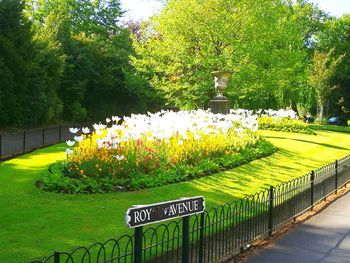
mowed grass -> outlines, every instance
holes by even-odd
[[[110,238],[117,238],[123,234],[133,232],[125,226],[124,219],[126,209],[132,205],[141,204],[146,204],[191,196],[203,195],[206,200],[207,206],[210,207],[234,200],[268,187],[302,175],[313,169],[342,157],[350,153],[350,134],[323,130],[317,132],[317,136],[300,134],[266,131],[260,132],[279,147],[279,151],[271,156],[263,159],[254,161],[235,169],[196,180],[142,191],[87,195],[73,195],[49,193],[41,191],[34,186],[36,179],[47,169],[47,165],[57,160],[65,158],[63,144],[39,150],[27,155],[0,164],[0,262],[12,263],[27,262],[33,259],[38,259],[51,253],[55,250],[64,251],[70,251],[80,245],[87,246],[96,241],[103,241]]]
[[[340,132],[350,133],[350,127],[344,126],[327,125],[323,125],[309,124],[310,128],[316,130],[324,130]]]

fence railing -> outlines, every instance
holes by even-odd
[[[80,247],[71,252],[56,252],[42,260],[31,261],[31,263],[63,263],[87,262],[91,263],[150,262],[154,263],[177,262],[214,262],[220,258],[243,249],[256,239],[269,235],[278,227],[285,224],[308,209],[313,209],[314,205],[350,181],[350,155],[324,166],[303,176],[248,196],[243,199],[205,210],[202,214],[194,215],[145,229],[137,228],[134,235],[125,235],[117,239],[111,239],[103,243],[96,243],[88,247]]]
[[[0,133],[0,161],[13,158],[19,155],[38,149],[59,143],[67,140],[72,139],[73,135],[69,131],[69,126],[55,126],[53,127],[48,127],[42,128],[32,129],[16,132],[5,133]],[[77,127],[82,127],[81,125]]]

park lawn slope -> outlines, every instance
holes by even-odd
[[[262,135],[279,147],[279,151],[271,156],[222,173],[187,182],[175,184],[133,192],[125,192],[89,195],[76,195],[60,194],[44,192],[34,187],[35,181],[47,168],[48,164],[65,157],[64,150],[64,145],[56,145],[0,164],[0,227],[1,231],[0,240],[0,262],[25,262],[45,256],[55,251],[71,250],[76,247],[82,245],[86,246],[95,241],[101,241],[111,238],[116,238],[126,233],[131,233],[124,223],[125,210],[132,205],[139,204],[146,204],[175,199],[182,197],[204,195],[208,207],[213,206],[234,200],[262,189],[302,175],[313,169],[342,157],[350,153],[350,134],[327,131],[317,131],[317,135],[309,135],[268,131],[260,131]]]

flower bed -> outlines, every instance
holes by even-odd
[[[276,149],[272,144],[262,139],[257,133],[258,124],[256,115],[244,113],[223,115],[211,113],[207,111],[200,110],[196,111],[182,111],[178,112],[164,111],[154,114],[125,116],[121,124],[118,116],[106,120],[106,124],[95,124],[93,133],[88,135],[89,130],[85,128],[81,129],[85,135],[75,136],[74,141],[67,141],[67,160],[53,165],[49,168],[49,173],[42,177],[42,184],[44,189],[52,191],[76,193],[81,192],[102,192],[124,190],[134,190],[188,180],[221,171],[273,153]],[[79,129],[71,129],[72,133],[77,133]]]
[[[300,133],[309,134],[315,134],[309,127],[309,125],[302,120],[299,119],[296,113],[292,110],[261,110],[256,113],[259,115],[258,120],[259,129],[271,130],[280,131]]]

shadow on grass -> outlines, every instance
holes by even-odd
[[[350,133],[350,127],[341,126],[327,125],[318,125],[313,124],[309,125],[311,129],[315,130],[324,131],[340,132],[343,133]]]
[[[321,143],[307,140],[291,138],[288,138],[288,140],[290,140],[302,142],[314,144],[327,147],[336,149],[341,150],[350,150],[349,148],[346,148],[338,146],[325,143]],[[286,139],[285,137],[271,136],[266,136],[266,138],[277,139]]]
[[[301,175],[323,164],[329,157],[327,156],[320,160],[318,151],[313,155],[299,155],[292,151],[293,147],[287,148],[297,141],[306,143],[304,148],[317,148],[312,145],[318,144],[323,147],[325,151],[329,150],[334,153],[339,149],[348,149],[324,143],[319,143],[306,140],[288,137],[277,137],[276,145],[280,147],[278,152],[268,157],[254,161],[231,170],[191,181],[131,192],[118,192],[105,194],[83,195],[74,195],[47,193],[35,189],[34,182],[41,172],[45,170],[48,164],[56,161],[57,157],[64,158],[64,144],[38,150],[30,154],[5,162],[4,167],[0,166],[0,193],[7,203],[0,215],[3,234],[0,238],[3,254],[0,250],[0,262],[24,262],[39,256],[45,256],[56,249],[69,250],[80,245],[88,245],[94,241],[101,241],[109,238],[113,235],[120,235],[131,232],[124,224],[125,211],[130,206],[140,204],[147,204],[176,199],[181,197],[203,195],[209,207],[220,205],[240,199],[246,194],[250,194]],[[5,255],[11,255],[11,258],[22,258],[20,260],[1,258]],[[17,240],[14,245],[13,239]]]

